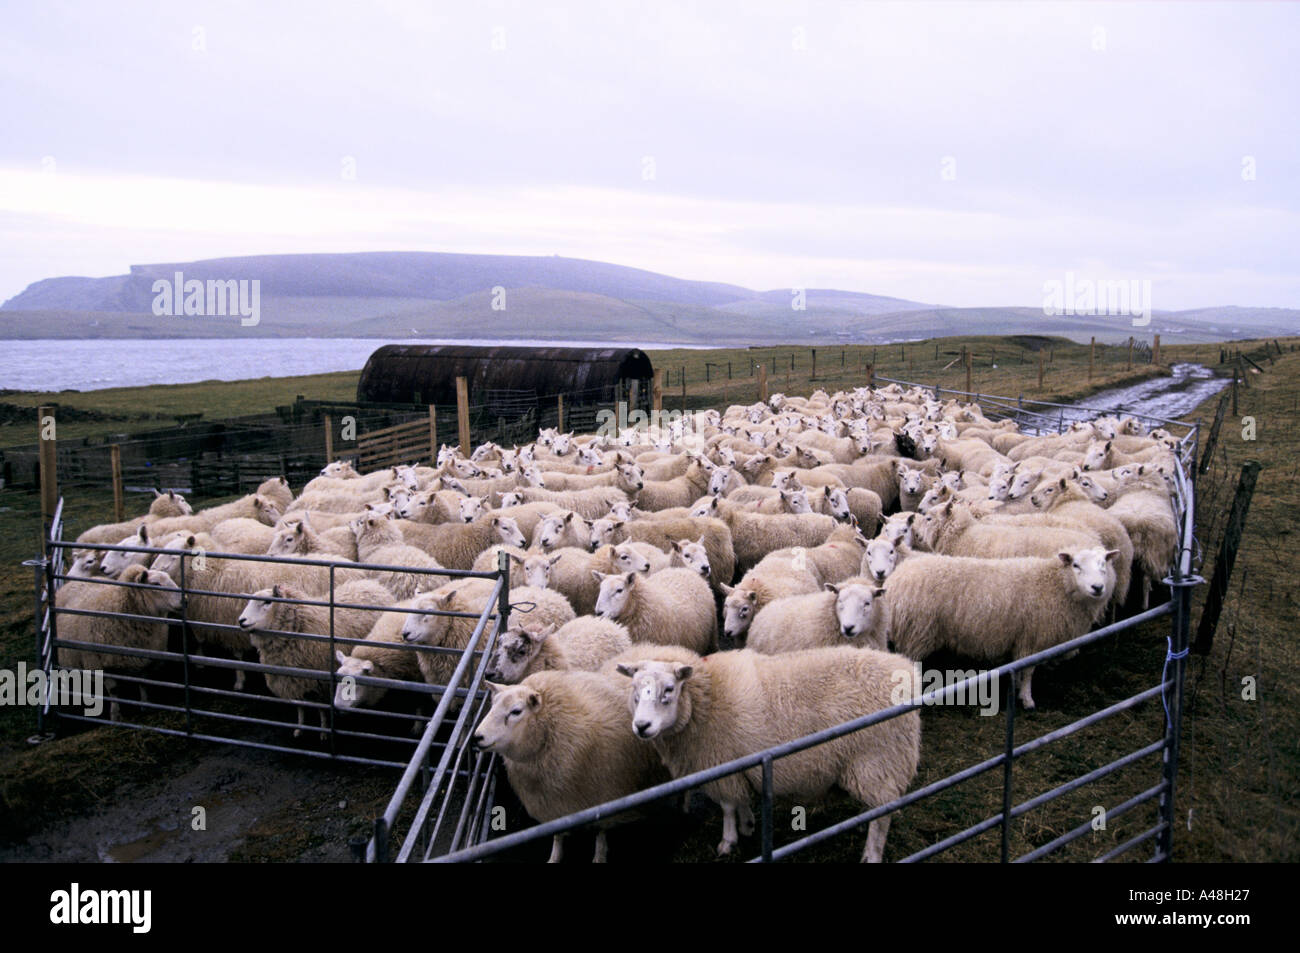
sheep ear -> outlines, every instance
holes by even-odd
[[[1067,484],[1066,478],[1062,477],[1059,481],[1059,486],[1061,489],[1065,489]]]
[[[565,517],[563,521],[566,525],[567,524],[571,523],[575,515],[573,512],[569,512]]]
[[[626,583],[630,586],[634,583],[637,576],[637,572],[629,572],[624,575],[624,579]]]
[[[607,574],[601,572],[593,569],[591,572],[594,578],[600,583],[605,579]]]
[[[1069,566],[1073,564],[1073,558],[1071,554],[1066,552],[1058,552],[1058,557],[1064,566]]]
[[[342,650],[336,649],[335,654],[337,663],[341,665],[345,663],[348,657]]]
[[[735,588],[725,583],[720,583],[719,586],[725,597],[730,596]]]
[[[749,590],[746,595],[747,599],[752,603],[756,603],[757,599],[757,592],[753,590]]]
[[[688,665],[680,665],[675,668],[674,673],[675,677],[678,682],[684,681],[692,675],[694,670],[692,666]]]
[[[158,488],[154,488],[153,492],[154,492],[156,497],[160,497],[163,495]]]
[[[484,679],[483,686],[488,690],[491,697],[495,697],[499,692],[503,690],[506,686]]]
[[[878,588],[873,591],[873,598],[880,598],[884,596],[887,591],[883,588]]]
[[[834,593],[838,595],[839,589],[837,585],[833,583],[824,583],[824,591]]]
[[[623,663],[616,664],[616,670],[618,673],[628,677],[633,677],[640,669],[643,663],[635,663],[631,664]]]
[[[906,521],[906,525],[911,526],[916,518],[916,513],[910,513]]]
[[[138,531],[137,535],[140,540],[145,543],[148,543],[149,539],[147,524],[141,524]]]
[[[522,566],[525,560],[516,553],[508,553],[508,558],[513,562]]]
[[[438,599],[443,606],[450,606],[456,595],[456,590],[452,590],[445,593]]]
[[[277,584],[273,586],[273,598],[283,598],[283,594],[280,585]]]
[[[1107,561],[1114,561],[1119,554],[1120,550],[1110,550],[1105,553],[1105,557]]]
[[[677,540],[673,540],[671,543],[671,547],[674,552],[681,553],[681,541]]]
[[[526,702],[529,708],[535,710],[539,708],[541,704],[541,695],[535,691],[530,691],[526,698]]]

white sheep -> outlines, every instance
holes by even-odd
[[[595,615],[618,622],[626,627],[633,641],[686,646],[701,652],[710,652],[717,646],[717,624],[712,590],[699,574],[688,569],[665,569],[651,576],[634,573],[607,574],[593,571],[593,577],[600,579],[600,589],[595,608]]]
[[[770,656],[747,650],[718,653],[705,658],[675,646],[653,660],[620,665],[618,670],[633,679],[627,702],[636,736],[649,741],[675,779],[909,701],[920,679],[914,662],[901,656],[868,649],[836,647]],[[920,716],[916,710],[773,762],[773,794],[806,803],[821,797],[837,786],[866,807],[876,807],[902,796],[915,775],[920,755]],[[723,808],[723,837],[717,853],[729,855],[737,843],[737,814],[744,834],[752,831],[751,794],[762,790],[761,770],[757,767],[701,786],[705,794]],[[882,861],[891,815],[870,822],[863,861]]]
[[[407,545],[397,524],[381,517],[368,516],[359,518],[353,525],[359,562],[380,565],[406,566],[413,569],[436,570],[444,568],[438,561],[417,547]],[[442,581],[438,576],[420,572],[399,572],[366,568],[365,573],[382,584],[399,600],[410,598],[419,588],[434,589]]]
[[[511,787],[530,816],[541,823],[621,797],[666,780],[653,748],[638,741],[626,728],[626,704],[624,687],[610,676],[576,671],[546,671],[533,674],[518,686],[505,686],[488,682],[493,704],[475,731],[472,742],[480,749],[500,755]],[[604,826],[597,833],[594,862],[604,862],[607,853]],[[561,860],[563,835],[555,835],[549,862],[556,863]]]
[[[1056,558],[985,559],[921,554],[905,561],[888,579],[883,600],[888,613],[889,636],[897,650],[919,660],[942,648],[982,660],[997,661],[1009,655],[1019,659],[1085,634],[1103,615],[1116,583],[1113,563],[1119,551],[1089,548],[1059,553]],[[1019,698],[1026,709],[1034,708],[1031,688],[1033,665],[1023,670]]]
[[[515,684],[537,671],[570,670],[597,671],[607,660],[631,647],[631,640],[626,628],[614,622],[590,616],[580,616],[562,626],[528,624],[510,629],[498,636],[485,677],[500,683]]]
[[[838,584],[827,583],[821,592],[785,597],[771,602],[757,614],[750,627],[745,647],[766,654],[772,654],[839,645],[865,646],[885,651],[887,647],[885,612],[876,606],[876,600],[885,592],[868,579],[855,577]]]

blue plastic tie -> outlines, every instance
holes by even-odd
[[[1170,661],[1186,658],[1190,650],[1190,646],[1175,654],[1172,649],[1172,636],[1166,636],[1167,646],[1167,652],[1162,671],[1162,700],[1167,724],[1171,721],[1171,717],[1167,699],[1166,688],[1168,668]]]

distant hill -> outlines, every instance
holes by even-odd
[[[42,279],[0,306],[0,338],[300,337],[451,338],[598,340],[644,344],[711,344],[726,345],[900,340],[950,334],[1059,334],[1086,341],[1091,336],[1109,342],[1161,333],[1186,341],[1293,334],[1300,330],[1300,310],[1224,307],[1155,313],[1149,326],[1136,328],[1123,316],[1047,316],[1034,307],[953,308],[864,293],[831,289],[805,289],[799,311],[791,288],[759,291],[722,283],[690,281],[630,267],[573,258],[388,252],[384,253],[272,255],[131,266],[130,274],[104,278],[66,277]],[[244,328],[237,317],[155,316],[152,312],[155,280],[171,281],[178,270],[188,280],[259,279],[260,322]],[[504,302],[492,291],[504,288]]]

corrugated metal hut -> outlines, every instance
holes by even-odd
[[[430,404],[456,403],[455,380],[459,375],[467,378],[471,404],[519,407],[563,393],[567,404],[610,404],[625,399],[631,407],[648,407],[653,367],[646,353],[636,348],[584,348],[397,344],[381,346],[369,357],[359,380],[357,396],[359,402]]]

